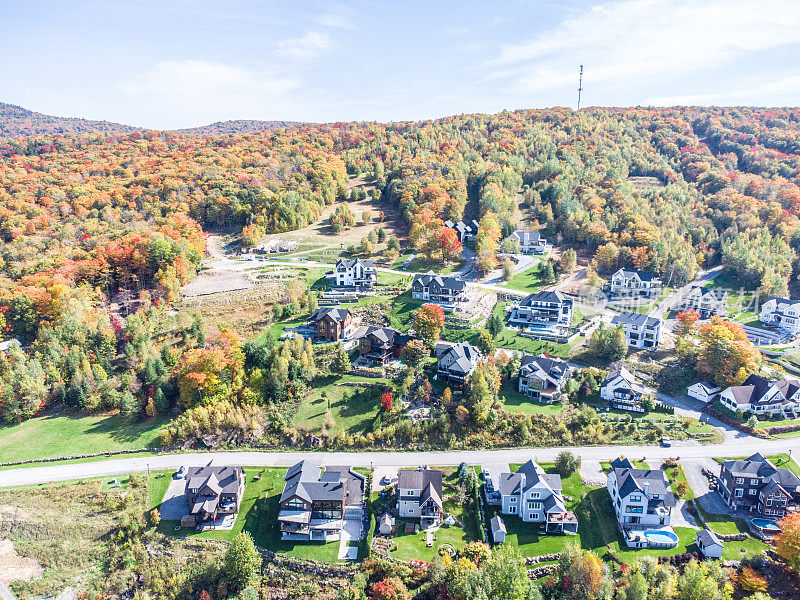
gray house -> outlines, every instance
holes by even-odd
[[[537,356],[526,354],[522,357],[517,390],[536,401],[546,403],[552,403],[561,390],[563,385],[567,380],[571,370],[567,362],[550,357],[544,354]]]
[[[285,476],[285,486],[279,502],[280,508],[278,518],[282,539],[287,540],[339,540],[344,518],[361,518],[364,499],[365,477],[357,473],[347,466],[328,466],[324,468],[316,462],[306,460],[298,463],[289,468]]]
[[[438,379],[459,387],[464,385],[470,375],[480,362],[481,354],[477,348],[465,342],[453,344],[439,343],[436,348],[437,360],[437,375]]]
[[[237,513],[242,499],[245,485],[245,476],[242,467],[220,466],[209,466],[200,467],[189,467],[186,472],[185,494],[189,508],[190,516],[194,518],[195,523],[207,521],[214,521],[222,515]]]

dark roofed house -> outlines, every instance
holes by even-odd
[[[600,390],[601,398],[609,402],[613,408],[635,412],[645,412],[640,403],[642,396],[651,393],[650,389],[641,384],[626,367],[622,366],[611,371],[601,383]]]
[[[770,518],[777,519],[785,516],[788,511],[794,509],[800,501],[800,478],[793,474],[789,469],[776,467],[760,453],[756,453],[743,460],[729,460],[722,464],[717,488],[723,499],[732,509],[750,513],[754,513]]]
[[[509,238],[519,243],[521,253],[530,254],[543,255],[548,253],[551,247],[545,238],[541,236],[539,232],[525,231],[517,230],[512,233]]]
[[[345,517],[361,519],[365,490],[365,478],[346,466],[327,466],[323,468],[318,462],[304,460],[289,468],[285,476],[285,486],[279,501],[280,510],[278,516],[282,540],[319,540],[330,541],[339,539]]]
[[[208,466],[201,467],[191,467],[187,469],[185,479],[185,494],[190,514],[195,517],[197,522],[214,521],[222,515],[238,513],[245,486],[245,476],[241,467],[221,466]]]
[[[518,385],[518,390],[533,400],[546,403],[552,403],[560,392],[569,375],[571,370],[567,362],[542,354],[538,356],[523,354],[521,362]]]
[[[314,313],[311,318],[317,333],[317,340],[333,342],[341,340],[345,338],[351,322],[351,313],[346,309],[335,307],[320,307]]]
[[[657,350],[661,340],[662,323],[661,319],[642,313],[623,313],[613,317],[612,321],[612,325],[617,326],[622,326],[628,346],[636,348],[642,348],[651,351]]]
[[[661,279],[649,272],[621,268],[612,275],[610,290],[613,296],[623,296],[649,298],[650,299],[659,297],[661,292],[662,283]]]
[[[783,380],[770,380],[752,373],[740,386],[733,386],[726,389],[719,394],[719,401],[727,408],[733,412],[739,411],[761,415],[767,414],[785,418],[796,418],[800,411],[800,380],[795,379]]]
[[[440,343],[436,347],[437,361],[437,378],[457,386],[463,386],[470,375],[480,362],[481,354],[477,348],[464,341],[456,344]]]
[[[402,469],[398,471],[398,506],[399,516],[405,518],[420,518],[420,526],[424,529],[438,525],[441,521],[443,505],[443,472],[437,469],[419,468],[421,469]]]
[[[358,342],[359,356],[367,359],[374,365],[383,365],[392,358],[396,356],[398,343],[402,341],[396,339],[401,335],[397,330],[387,327],[363,326],[356,329],[351,337]]]
[[[411,287],[413,299],[423,300],[440,305],[446,310],[451,311],[456,310],[461,302],[467,301],[466,282],[455,277],[438,275],[431,271],[423,275],[419,274],[415,275]]]

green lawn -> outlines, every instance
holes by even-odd
[[[140,421],[117,415],[91,415],[85,416],[49,415],[34,418],[17,425],[0,427],[0,462],[11,462],[23,460],[69,456],[123,450],[140,449],[157,446],[160,432],[169,421],[169,417]]]
[[[424,304],[424,301],[412,299],[410,290],[406,290],[401,294],[393,299],[393,301],[387,313],[390,323],[404,331],[410,327],[411,323],[412,315],[418,308]]]
[[[509,288],[533,293],[537,291],[542,284],[539,274],[539,264],[521,273],[515,274],[505,285]]]
[[[208,539],[230,541],[243,530],[249,532],[258,546],[277,552],[300,558],[306,558],[328,562],[337,562],[339,542],[289,542],[281,540],[277,519],[279,508],[279,500],[284,484],[285,468],[245,468],[246,484],[244,495],[238,516],[232,530],[200,532],[186,529],[174,530],[180,523],[176,521],[162,521],[158,528],[160,532],[166,535],[199,539]],[[155,497],[160,491],[161,497],[169,484],[169,477],[163,477],[167,484],[151,474],[148,493],[148,498]]]
[[[540,340],[534,340],[530,338],[519,336],[514,331],[506,330],[495,338],[495,344],[497,348],[501,348],[523,352],[531,354],[539,354],[543,352],[547,352],[555,356],[566,357],[572,348],[582,340],[581,336],[568,344],[563,344]]]
[[[504,407],[507,411],[516,413],[521,411],[524,414],[559,414],[564,406],[560,404],[545,404],[536,402],[514,388],[513,382],[505,381],[500,389],[499,394],[500,399],[503,401]]]
[[[335,423],[331,431],[343,429],[350,434],[368,432],[380,406],[380,391],[373,389],[334,385],[343,382],[380,382],[392,384],[392,380],[354,376],[331,376],[315,381],[306,398],[300,403],[292,420],[293,424],[314,430],[321,430],[324,423],[326,411],[329,407]],[[323,393],[328,397],[323,399]]]

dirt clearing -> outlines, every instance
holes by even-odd
[[[0,580],[4,583],[9,583],[13,581],[29,581],[42,575],[44,571],[43,567],[34,559],[20,556],[17,552],[12,541],[8,539],[0,539]]]

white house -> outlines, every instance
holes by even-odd
[[[329,279],[331,287],[341,287],[367,289],[373,287],[377,281],[377,272],[373,262],[369,260],[353,259],[349,260],[345,259],[339,259],[336,264],[334,270],[326,273],[326,278]]]
[[[481,354],[477,348],[466,342],[452,344],[441,342],[436,346],[437,362],[437,378],[458,386],[462,386],[480,362]]]
[[[501,514],[519,516],[523,522],[540,524],[546,533],[577,533],[578,523],[575,514],[567,509],[562,493],[561,477],[557,474],[548,474],[536,463],[530,460],[513,473],[507,472],[500,475]]]
[[[635,412],[645,412],[640,403],[642,396],[653,393],[652,391],[637,381],[634,375],[625,367],[622,366],[610,372],[600,385],[600,395],[602,399],[610,402],[613,408]]]
[[[692,309],[698,312],[702,318],[706,318],[712,315],[725,315],[727,311],[728,295],[728,291],[721,288],[713,288],[709,286],[702,286],[696,285],[691,287],[687,293],[683,296],[677,306],[678,310],[687,310]]]
[[[696,545],[705,558],[721,558],[724,547],[723,543],[715,533],[709,529],[702,529],[696,533]]]
[[[420,519],[420,524],[423,529],[440,524],[443,505],[442,487],[443,475],[442,470],[423,468],[418,469],[402,469],[398,471],[398,512],[400,517],[407,518]]]
[[[757,415],[773,415],[785,418],[796,418],[800,413],[800,380],[769,380],[753,373],[739,386],[733,386],[723,390],[719,396],[720,403],[733,412],[751,413]]]
[[[549,326],[569,327],[572,321],[573,309],[573,300],[564,296],[560,291],[540,291],[529,295],[513,306],[509,319],[510,324],[520,326],[540,327]]]
[[[670,526],[672,508],[676,506],[676,499],[671,490],[669,482],[663,470],[637,469],[628,459],[618,458],[611,462],[611,469],[607,477],[607,489],[610,495],[616,518],[623,530],[665,529]]]
[[[760,320],[763,324],[772,325],[781,329],[789,333],[794,336],[800,334],[800,302],[784,298],[770,298],[761,305]]]
[[[549,357],[545,353],[538,356],[523,354],[521,362],[518,385],[518,391],[536,401],[547,403],[552,403],[561,391],[564,384],[567,380],[571,371],[569,364],[565,361]]]
[[[521,253],[527,254],[546,255],[552,247],[545,238],[541,236],[539,232],[526,231],[516,230],[508,238],[519,243]]]
[[[657,350],[661,341],[662,329],[662,323],[661,319],[649,316],[643,313],[626,313],[615,316],[612,320],[612,325],[622,325],[625,335],[626,341],[629,347],[644,349],[651,351]]]
[[[653,274],[645,271],[625,269],[621,268],[612,275],[610,290],[613,296],[629,296],[651,298],[659,298],[662,286],[662,280]]]
[[[716,400],[722,390],[714,381],[708,380],[704,381],[698,382],[688,387],[687,394],[689,396],[707,404]]]

